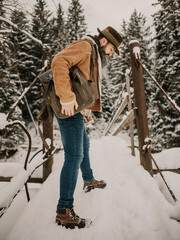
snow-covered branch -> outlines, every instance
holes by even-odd
[[[7,115],[7,119],[12,112],[13,112],[17,105],[22,99],[25,95],[31,88],[32,86],[37,80],[39,76],[44,70],[44,69],[47,65],[47,63],[49,62],[45,61],[45,65],[42,69],[41,71],[36,77],[32,83],[26,88],[24,90],[15,103],[11,106],[9,111]]]
[[[6,29],[8,30],[0,30],[0,34],[9,34],[9,33],[13,34],[17,34],[18,33],[10,29]]]
[[[16,29],[20,32],[24,34],[31,39],[37,43],[42,47],[45,49],[49,48],[47,45],[42,43],[42,41],[32,36],[31,34],[24,30],[19,29],[18,26],[9,20],[5,18],[1,17],[0,16],[0,21],[2,21],[8,24]]]

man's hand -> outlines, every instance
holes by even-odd
[[[72,103],[67,105],[62,105],[61,113],[63,113],[63,114],[71,116],[74,115],[74,108],[77,109],[78,108],[78,104],[76,100],[75,102]]]

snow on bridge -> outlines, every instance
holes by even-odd
[[[83,193],[82,188],[83,184],[80,172],[75,195],[75,211],[80,216],[92,219],[93,224],[90,228],[69,230],[55,224],[56,206],[58,198],[59,188],[59,174],[63,160],[63,152],[61,152],[54,157],[53,171],[43,185],[38,189],[31,191],[33,196],[30,202],[25,204],[25,197],[20,196],[16,198],[6,214],[2,218],[0,222],[0,239],[5,240],[102,240],[180,240],[180,226],[178,222],[170,218],[175,217],[180,217],[180,206],[178,202],[175,206],[170,196],[166,190],[161,178],[157,175],[153,179],[150,175],[139,163],[139,159],[130,155],[130,151],[127,142],[120,137],[105,137],[91,141],[91,158],[92,166],[96,178],[106,180],[108,186],[104,189],[96,189],[89,193]],[[173,173],[163,173],[166,178],[177,198],[180,199],[180,189],[178,185],[180,181],[180,175]]]

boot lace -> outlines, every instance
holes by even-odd
[[[69,214],[72,218],[74,220],[79,219],[79,217],[74,211],[74,209],[71,209],[70,214]]]

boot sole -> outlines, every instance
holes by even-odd
[[[60,226],[65,227],[67,229],[73,229],[78,228],[79,229],[89,227],[92,223],[92,221],[91,220],[85,221],[81,221],[80,224],[76,224],[70,223],[65,224],[61,223],[61,221],[56,219],[56,223]]]
[[[89,192],[94,189],[99,188],[100,189],[104,189],[105,188],[107,184],[104,184],[104,185],[92,187],[88,189],[84,189],[85,194],[86,193]]]

